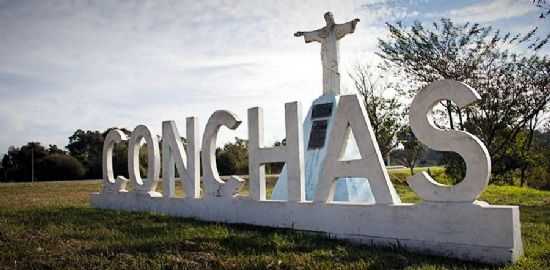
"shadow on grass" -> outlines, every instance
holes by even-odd
[[[199,221],[192,219],[145,213],[134,213],[119,211],[72,207],[11,210],[0,210],[2,221],[2,241],[5,245],[0,251],[9,248],[14,250],[8,258],[12,260],[28,260],[29,265],[35,265],[32,260],[39,258],[32,251],[37,246],[46,246],[50,255],[63,254],[70,255],[67,260],[79,258],[84,266],[89,259],[89,264],[102,265],[108,268],[115,261],[119,261],[147,264],[153,268],[178,265],[182,263],[192,268],[224,268],[228,269],[247,268],[302,268],[319,269],[344,268],[399,269],[410,267],[430,265],[436,268],[465,269],[487,267],[483,265],[436,257],[414,254],[394,248],[386,248],[359,246],[340,240],[329,239],[322,234],[237,224],[232,225]],[[41,256],[41,265],[55,265],[59,267],[67,266],[53,256],[47,257]],[[60,243],[75,242],[84,243],[80,245],[64,245]],[[30,234],[43,236],[36,239],[26,237]],[[136,261],[137,256],[146,261]]]

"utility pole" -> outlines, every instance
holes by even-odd
[[[34,143],[31,148],[31,183],[35,182],[34,181]]]

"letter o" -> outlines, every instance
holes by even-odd
[[[147,194],[151,192],[155,192],[156,187],[159,181],[160,169],[160,156],[159,145],[157,137],[152,135],[149,129],[143,125],[139,125],[134,130],[129,141],[128,152],[128,165],[130,180],[135,188],[136,192]],[[139,153],[141,142],[144,138],[147,146],[148,162],[147,181],[141,178],[139,168],[140,168]]]

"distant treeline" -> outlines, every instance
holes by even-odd
[[[18,182],[31,181],[34,173],[34,181],[63,180],[86,179],[100,179],[102,175],[102,149],[105,136],[111,129],[103,131],[82,130],[78,129],[69,138],[69,143],[62,149],[55,145],[44,146],[39,142],[30,142],[20,147],[11,146],[2,159],[0,170],[0,177],[2,181],[14,181]],[[234,141],[226,143],[223,147],[217,147],[216,152],[217,166],[221,175],[248,175],[248,155],[247,140],[236,137]],[[113,167],[116,175],[128,176],[127,163],[127,143],[116,144],[113,159]],[[433,165],[438,164],[441,155],[434,151],[427,151],[418,163],[422,165]],[[142,147],[140,154],[141,171],[144,176],[147,169],[147,147]],[[266,173],[271,174],[278,174],[282,169],[283,163],[266,164]],[[392,164],[401,164],[398,158],[399,150],[392,154]],[[285,143],[285,139],[274,143],[275,146]],[[128,135],[132,135],[128,129],[121,128]],[[181,139],[185,146],[185,137]]]
[[[111,129],[102,132],[78,129],[69,138],[69,142],[64,150],[53,144],[46,148],[39,142],[30,142],[20,147],[11,146],[3,157],[0,168],[0,177],[2,181],[13,181],[17,182],[30,181],[34,175],[34,181],[89,179],[100,179],[102,175],[102,149],[105,136]],[[228,143],[216,150],[217,167],[221,175],[241,175],[248,174],[248,165],[247,140],[236,138],[234,142]],[[113,163],[115,174],[128,177],[127,162],[128,144],[123,142],[116,145],[114,150]],[[145,175],[147,168],[147,147],[142,147],[140,154],[141,175]],[[283,163],[275,163],[266,166],[267,173],[280,173]],[[128,135],[132,134],[127,128],[120,129]],[[181,139],[185,146],[185,137]]]
[[[0,170],[3,181],[31,181],[34,174],[34,180],[38,181],[49,180],[60,180],[83,179],[83,178],[94,179],[101,178],[102,174],[102,150],[104,137],[108,130],[104,132],[96,131],[85,131],[78,129],[73,135],[69,137],[69,142],[65,149],[61,149],[54,145],[50,145],[46,148],[39,142],[30,142],[20,147],[11,146],[2,159]],[[118,169],[127,159],[117,152],[115,165]]]
[[[68,145],[63,150],[54,145],[50,145],[46,148],[39,142],[30,142],[20,147],[11,146],[8,151],[3,157],[0,166],[0,179],[4,182],[23,182],[30,181],[34,172],[34,181],[65,180],[90,179],[100,179],[102,175],[102,152],[104,137],[111,129],[102,132],[78,129],[69,139]],[[236,137],[234,141],[216,149],[217,167],[221,175],[248,175],[248,153],[247,140]],[[427,166],[442,165],[447,167],[446,158],[450,153],[434,151],[426,148],[423,144],[419,144],[418,149],[410,147],[409,143],[417,140],[398,136],[399,140],[405,144],[404,148],[392,150],[385,158],[386,165],[409,165],[407,156],[412,154],[417,155],[414,166]],[[128,144],[123,142],[116,145],[113,154],[113,167],[116,175],[128,177],[127,162]],[[534,139],[537,151],[543,156],[550,151],[550,128],[544,132],[535,131]],[[543,172],[530,174],[529,178],[535,187],[548,187],[548,179],[544,177],[537,180],[533,177],[544,176],[547,168],[543,165],[539,167]],[[147,148],[143,145],[140,151],[140,170],[142,175],[146,175],[147,165]],[[283,163],[266,164],[266,174],[279,174],[283,167]],[[514,160],[507,159],[507,166],[514,166]],[[274,146],[286,143],[284,139],[274,143]],[[132,135],[128,129],[121,128],[128,135]],[[181,139],[185,146],[185,137]]]

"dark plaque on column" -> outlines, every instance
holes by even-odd
[[[309,137],[308,147],[308,151],[310,149],[317,149],[323,147],[325,142],[328,124],[328,120],[315,120],[317,121],[313,121],[312,126]]]
[[[317,104],[312,107],[312,111],[311,116],[312,119],[328,117],[330,117],[332,112],[333,103],[326,103],[322,104]]]

